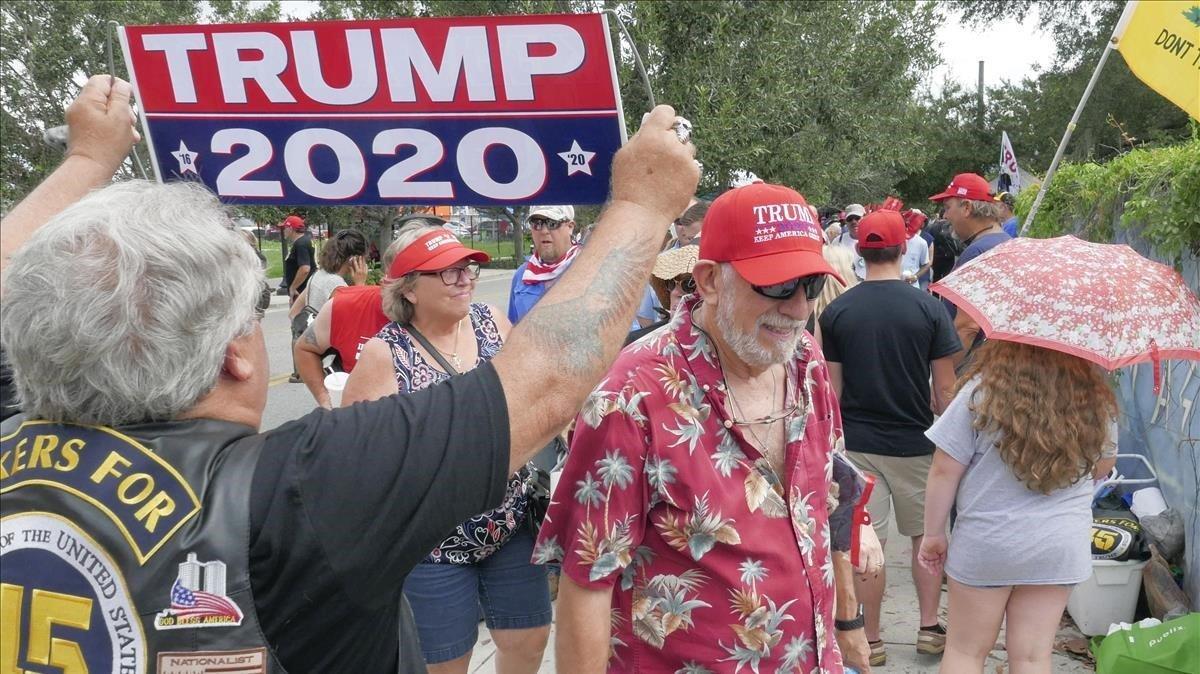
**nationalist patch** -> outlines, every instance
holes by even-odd
[[[144,563],[188,520],[200,510],[200,503],[191,487],[169,463],[136,441],[109,428],[26,420],[16,431],[0,439],[0,495],[21,487],[40,486],[61,489],[95,506],[107,515],[121,531],[140,563]]]
[[[120,570],[107,551],[73,523],[55,514],[34,512],[14,515],[0,519],[0,652],[4,653],[0,668],[7,671],[41,671],[48,664],[64,672],[112,672],[116,674],[142,674],[147,671],[145,638],[140,620]]]
[[[243,612],[226,594],[226,564],[220,561],[199,562],[195,553],[188,553],[186,561],[180,563],[178,576],[170,591],[170,607],[158,613],[155,619],[155,628],[159,630],[212,627],[229,627],[241,625]]]
[[[157,674],[266,674],[266,652],[265,648],[229,651],[171,652],[159,653]]]

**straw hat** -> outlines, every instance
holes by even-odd
[[[680,275],[691,273],[698,260],[699,246],[694,244],[669,250],[658,255],[650,279],[650,284],[658,296],[663,307],[668,307],[670,302],[670,294],[666,288],[666,281],[675,278]]]

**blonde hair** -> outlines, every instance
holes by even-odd
[[[1069,354],[1014,342],[989,340],[977,351],[977,356],[956,385],[959,390],[976,375],[980,380],[969,406],[975,417],[973,425],[977,431],[997,434],[1000,457],[1018,479],[1031,490],[1044,494],[1069,486],[1091,473],[1107,441],[1110,425],[1117,412],[1116,399],[1105,377],[1096,365]]]
[[[833,278],[827,280],[821,293],[813,304],[813,319],[817,320],[826,307],[835,299],[852,287],[857,285],[858,281],[853,269],[853,256],[848,249],[841,246],[831,245],[824,245],[822,251],[823,257],[844,281],[846,285],[842,285]]]
[[[411,322],[416,308],[404,296],[415,286],[418,274],[414,272],[398,278],[385,278],[382,282],[382,308],[385,315],[391,320],[401,325]],[[445,229],[440,226],[429,224],[425,221],[416,221],[405,224],[397,233],[395,240],[386,249],[392,259],[422,236],[430,232]],[[386,260],[387,267],[390,267],[391,260]]]

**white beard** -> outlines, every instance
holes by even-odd
[[[732,292],[728,292],[726,284],[722,289],[715,315],[716,325],[721,337],[741,360],[751,367],[762,368],[785,362],[793,356],[802,335],[803,323],[792,320],[778,313],[769,313],[759,317],[755,325],[756,330],[752,335],[739,332],[735,324]],[[780,343],[774,348],[769,348],[762,345],[757,338],[757,328],[764,326],[794,330],[794,336],[786,342]]]

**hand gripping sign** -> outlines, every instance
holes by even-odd
[[[581,14],[178,26],[131,26],[121,29],[121,40],[138,97],[154,167],[160,180],[198,179],[231,203],[310,205],[381,205],[426,204],[483,205],[601,203],[607,198],[612,157],[626,136],[606,17],[601,14]]]

